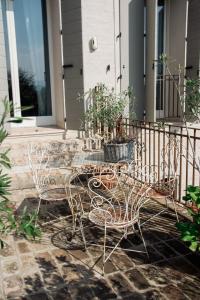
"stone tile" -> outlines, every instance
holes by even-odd
[[[32,294],[36,293],[44,287],[44,284],[39,273],[33,273],[30,275],[24,276],[23,279],[25,287],[24,290],[26,294]]]
[[[11,295],[11,297],[7,297],[8,300],[29,300],[31,299],[27,296],[21,295],[22,296],[14,297],[14,299]],[[6,298],[2,299],[2,300],[6,300],[4,299]]]
[[[156,243],[158,244],[154,245],[154,248],[162,255],[166,258],[169,258],[177,256],[177,254],[169,247],[168,247],[166,243]]]
[[[34,252],[46,251],[45,250],[47,251],[49,248],[49,244],[46,243],[46,244],[41,241],[42,242],[29,242],[29,248]]]
[[[163,264],[161,267],[160,264],[156,265],[148,265],[144,266],[139,269],[142,274],[144,274],[145,278],[147,279],[151,286],[164,286],[170,283],[176,283],[182,280],[182,274],[173,269],[168,267],[168,263],[167,262],[163,262]]]
[[[28,244],[25,242],[18,242],[17,245],[18,251],[19,249],[20,254],[29,253],[30,251]]]
[[[133,292],[129,295],[122,298],[124,300],[134,300],[132,299],[137,300],[145,300],[148,298],[144,297],[146,296],[140,293],[135,291],[136,292]]]
[[[169,263],[169,264],[174,270],[178,271],[183,274],[185,275],[190,274],[190,275],[194,275],[198,273],[198,269],[196,269],[193,265],[188,263],[184,258],[180,257],[179,258],[175,258],[170,260]]]
[[[108,277],[114,291],[117,295],[123,297],[121,298],[131,295],[133,293],[133,289],[125,278],[119,273],[112,275]]]
[[[19,268],[18,264],[16,260],[5,260],[3,261],[2,262],[2,267],[3,277],[7,277],[16,273],[17,271],[18,273]]]
[[[85,251],[79,250],[70,250],[69,253],[75,258],[79,260],[84,260],[90,258],[88,255],[89,254]]]
[[[45,287],[48,289],[55,289],[58,285],[63,284],[64,284],[64,281],[57,267],[55,262],[52,257],[48,252],[41,252],[43,253],[38,253],[36,256],[36,261],[38,265],[38,267],[40,271],[41,272]]]
[[[101,247],[89,246],[87,249],[88,253],[89,252],[92,257],[98,257],[102,255],[103,251],[104,250],[99,248]]]
[[[171,248],[177,252],[182,255],[186,255],[186,254],[190,253],[190,251],[184,244],[177,240],[171,240],[167,242],[167,245],[171,247]]]
[[[128,296],[123,298],[123,300],[166,300],[166,299],[162,294],[161,295],[159,291],[155,290],[150,290],[152,291],[148,291],[144,293],[134,292],[132,294]]]
[[[62,287],[64,288],[59,289],[52,293],[51,294],[52,299],[55,300],[73,300],[70,295],[69,291],[67,287]]]
[[[21,266],[20,271],[21,275],[24,276],[31,275],[32,273],[36,273],[37,270],[38,272],[38,267],[36,262],[33,256],[29,255],[24,255],[20,257],[21,262]]]
[[[72,264],[68,263],[70,264],[64,264],[62,267],[62,275],[64,279],[67,283],[76,282],[77,282],[81,279],[81,275],[78,271],[78,267],[77,269],[76,265]]]
[[[15,251],[13,247],[9,244],[5,244],[4,248],[0,250],[0,257],[3,256],[1,257],[5,257],[14,256],[15,255]]]
[[[91,279],[88,283],[88,285],[92,291],[94,295],[95,299],[103,299],[101,300],[110,299],[117,299],[117,295],[114,292],[108,285],[106,281],[107,280],[101,279]]]
[[[134,252],[126,251],[127,256],[129,256],[133,261],[136,265],[145,264],[154,263],[156,262],[164,259],[164,257],[158,252],[153,248],[151,246],[147,246],[147,251],[148,249],[149,258],[146,253],[138,252]],[[144,248],[141,248],[137,250],[144,251]]]
[[[40,292],[42,293],[38,293],[33,295],[29,295],[28,299],[31,300],[50,300],[53,298],[49,298],[48,294],[45,292]]]
[[[112,263],[113,262],[109,260],[105,263],[104,268],[104,270],[105,274],[109,274],[114,272],[118,270],[116,266]],[[102,258],[95,264],[94,269],[95,270],[101,274],[102,274],[103,266],[103,258]]]
[[[165,241],[173,239],[174,237],[173,235],[167,232],[162,230],[163,231],[157,231],[159,230],[152,229],[151,231],[155,236],[157,238],[163,241]],[[155,225],[157,228],[156,224]]]
[[[190,254],[186,256],[185,257],[186,260],[195,266],[195,267],[199,269],[199,273],[200,271],[200,254],[198,253],[191,253],[190,251]]]
[[[84,281],[78,281],[80,282],[70,285],[69,289],[70,295],[72,300],[96,300],[94,296],[94,294],[92,290],[88,287],[88,283]]]
[[[198,278],[185,277],[181,279],[183,280],[179,282],[178,285],[179,289],[187,296],[191,299],[194,300],[199,300],[200,298],[200,276],[196,277]]]
[[[70,254],[68,254],[70,253],[66,251],[61,249],[55,249],[51,251],[52,256],[55,257],[56,261],[60,264],[61,262],[61,264],[72,260],[72,258]]]
[[[173,285],[168,285],[162,288],[162,293],[168,298],[166,299],[172,300],[170,299],[182,300],[186,300],[188,299],[183,293],[180,289]]]
[[[63,285],[64,285],[65,281],[64,280],[58,271],[50,273],[43,273],[42,275],[44,283],[45,286],[47,290],[55,290],[58,286]]]
[[[134,267],[135,266],[134,262],[130,259],[129,259],[127,255],[122,255],[114,253],[111,257],[110,259],[117,269],[124,271],[128,270],[129,269]]]
[[[139,290],[144,290],[150,288],[150,285],[144,276],[139,270],[135,269],[132,269],[126,272],[125,273],[126,276],[133,285]]]
[[[155,290],[152,290],[148,291],[145,293],[141,295],[145,297],[143,298],[146,300],[166,300],[166,299],[159,291]],[[172,300],[171,298],[170,300]]]
[[[46,252],[40,252],[35,255],[35,259],[37,263],[37,264],[41,271],[47,272],[51,272],[51,271],[56,269],[56,264],[53,258],[49,253],[45,251]]]
[[[149,244],[153,244],[161,241],[158,239],[160,238],[156,237],[156,236],[153,232],[145,230],[144,232],[143,230],[143,236],[145,240],[146,243]]]
[[[6,277],[3,281],[4,291],[6,295],[12,299],[12,298],[23,295],[23,282],[21,277],[17,275],[12,275],[14,276]]]

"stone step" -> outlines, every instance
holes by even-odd
[[[53,140],[46,139],[43,137],[44,138],[27,141],[17,141],[14,143],[10,143],[10,141],[8,141],[1,146],[1,150],[3,150],[10,149],[9,156],[11,163],[13,167],[27,165],[28,163],[28,147],[30,144],[39,146],[44,147],[46,143],[47,144],[55,145],[56,147],[60,147],[64,149],[65,161],[70,160],[76,152],[81,151],[82,147],[82,142],[81,140],[71,139],[66,141],[64,140],[53,139]]]
[[[38,146],[45,147],[46,144],[50,144],[55,149],[55,156],[53,155],[52,163],[51,167],[59,169],[60,168],[62,170],[57,170],[56,174],[56,178],[63,177],[64,172],[68,174],[70,172],[65,170],[71,165],[74,158],[81,151],[83,147],[83,143],[81,139],[73,138],[68,137],[65,141],[61,136],[48,136],[43,135],[35,137],[29,137],[24,138],[20,136],[16,138],[9,138],[5,140],[1,147],[1,151],[8,149],[10,149],[9,156],[12,165],[12,169],[5,169],[4,172],[8,174],[11,178],[11,191],[17,190],[30,189],[34,188],[34,185],[28,159],[28,147],[30,144]]]
[[[11,191],[16,190],[31,189],[35,188],[35,185],[33,179],[32,173],[29,167],[30,166],[21,166],[23,167],[14,168],[13,170],[11,169],[8,173],[8,174],[11,178],[11,185],[10,189]],[[51,171],[51,174],[56,181],[57,184],[59,184],[63,185],[72,172],[72,170],[69,166],[69,168],[62,168],[56,169]]]

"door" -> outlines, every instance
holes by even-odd
[[[2,0],[3,20],[5,41],[7,62],[9,94],[9,98],[13,105],[13,116],[20,116],[27,117],[21,126],[37,126],[54,124],[54,118],[51,91],[50,78],[49,55],[47,28],[47,24],[46,1],[40,0]]]

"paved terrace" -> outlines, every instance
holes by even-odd
[[[158,217],[148,222],[143,228],[145,239],[147,243],[150,256],[149,261],[145,254],[126,252],[122,251],[113,255],[107,264],[105,278],[100,275],[100,261],[92,271],[91,267],[101,253],[101,249],[89,246],[87,251],[83,251],[78,246],[76,250],[65,250],[81,243],[78,233],[69,243],[70,221],[57,223],[53,226],[46,227],[41,243],[33,243],[21,238],[9,237],[8,244],[5,249],[0,251],[0,299],[62,300],[117,299],[131,299],[135,300],[150,299],[174,299],[178,300],[187,299],[195,300],[200,298],[200,256],[192,253],[179,241],[179,237],[175,227],[175,216],[170,212],[166,212]],[[22,201],[19,210],[28,203],[30,208],[37,205],[37,201],[34,190],[18,194]],[[101,230],[92,226],[86,231],[87,241],[94,241],[101,238],[102,234]],[[140,238],[136,235],[130,235],[128,241],[124,242],[126,247],[140,249],[142,245]],[[162,209],[161,205],[151,202],[143,212],[144,219],[149,217],[153,213]],[[63,203],[53,208],[54,213],[64,215],[68,212],[67,204]],[[18,201],[14,194],[15,201]]]

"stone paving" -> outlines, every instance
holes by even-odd
[[[187,299],[200,299],[200,255],[191,253],[180,241],[175,226],[176,219],[171,212],[164,212],[158,217],[144,224],[143,231],[149,254],[149,260],[145,254],[121,251],[112,255],[110,260],[106,265],[105,276],[101,277],[101,260],[97,263],[93,269],[91,267],[102,253],[100,247],[88,246],[87,251],[83,251],[82,247],[74,250],[68,250],[74,241],[69,242],[67,237],[70,230],[70,220],[45,227],[43,237],[40,243],[31,242],[24,239],[12,236],[8,238],[6,248],[0,251],[0,299],[55,300],[62,300],[117,299],[134,300],[174,299],[178,300]],[[136,234],[131,234],[122,246],[139,249],[142,245],[141,240]],[[86,236],[90,239],[101,239],[102,231],[92,226],[87,229]],[[160,205],[152,203],[143,212],[144,220],[157,211],[161,209]],[[54,208],[54,213],[61,212],[65,215],[67,211],[67,205],[63,203],[60,207]],[[37,199],[25,199],[35,205]],[[75,239],[79,245],[80,237],[78,233]]]

